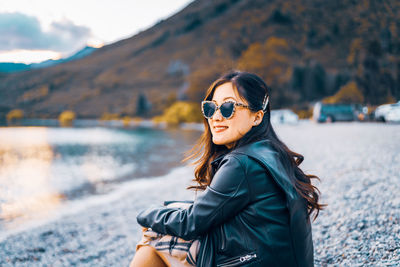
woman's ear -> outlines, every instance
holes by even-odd
[[[264,114],[265,113],[261,110],[260,110],[256,112],[254,118],[254,126],[256,126],[260,124],[263,118]]]

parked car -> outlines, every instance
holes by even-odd
[[[400,101],[396,102],[398,103],[391,104],[387,104],[381,105],[377,107],[374,113],[374,116],[375,120],[379,121],[383,121],[383,122],[387,121],[387,116],[393,109],[400,108]]]
[[[363,120],[366,118],[365,113],[369,110],[366,108],[359,104],[347,104],[341,103],[333,104],[329,104],[318,102],[314,105],[313,114],[313,119],[318,122],[327,122],[344,121]]]
[[[391,108],[391,109],[385,116],[385,121],[388,122],[400,122],[400,105],[398,105],[396,106]]]
[[[271,110],[271,123],[277,124],[281,123],[282,124],[286,123],[289,124],[294,124],[298,123],[299,117],[298,119],[298,115],[291,110],[289,109],[279,109],[277,110]]]

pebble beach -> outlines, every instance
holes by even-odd
[[[303,155],[305,159],[301,166],[304,172],[319,176],[321,180],[313,182],[321,190],[321,202],[328,205],[313,223],[313,233],[315,266],[400,266],[400,125],[379,123],[346,123],[316,124],[305,120],[297,125],[275,125],[278,136],[293,150]],[[193,166],[182,166],[172,169],[168,174],[157,177],[147,177],[125,182],[108,194],[92,196],[83,204],[77,200],[67,204],[68,212],[54,216],[44,221],[33,222],[24,228],[18,229],[0,237],[0,266],[128,266],[135,252],[135,246],[140,238],[141,230],[136,221],[136,216],[140,210],[151,205],[162,205],[164,200],[189,200],[194,198],[193,191],[186,190],[193,177]]]

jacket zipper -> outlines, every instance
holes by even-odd
[[[217,267],[229,267],[238,266],[242,264],[246,263],[252,260],[257,258],[257,254],[255,253],[250,253],[252,254],[243,255],[245,256],[236,257],[228,261],[218,264],[217,263]]]
[[[225,249],[225,234],[224,230],[223,225],[220,226],[221,238],[221,251],[224,251]]]

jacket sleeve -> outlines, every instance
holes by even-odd
[[[240,212],[249,202],[249,192],[245,169],[239,159],[234,156],[228,156],[222,160],[221,165],[215,174],[211,184],[199,195],[192,205],[187,209],[168,208],[164,207],[150,208],[139,213],[137,217],[138,223],[144,227],[148,227],[159,233],[180,237],[186,240],[191,240],[206,233],[210,229],[230,219]]]

